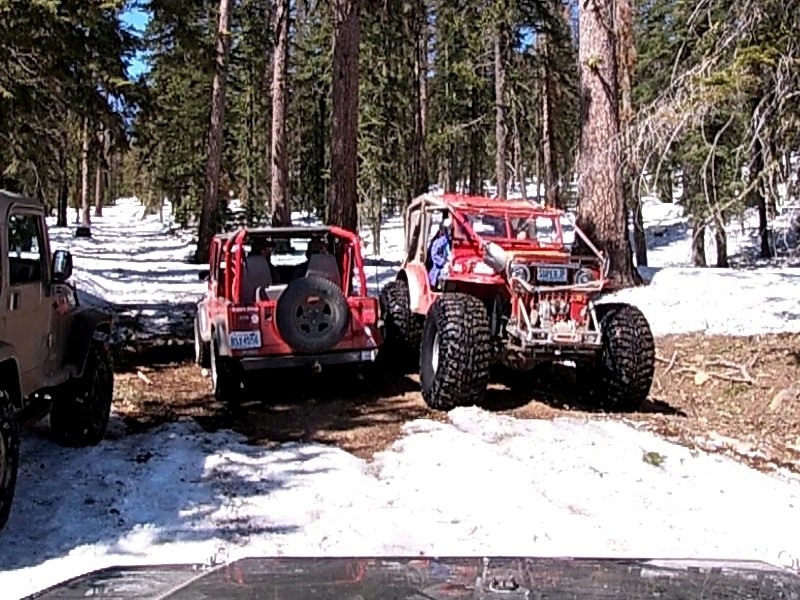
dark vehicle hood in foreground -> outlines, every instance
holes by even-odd
[[[757,562],[732,561],[533,558],[352,558],[247,558],[219,566],[177,565],[108,568],[75,578],[29,597],[50,600],[74,600],[87,598],[152,600],[263,599],[277,600],[314,599],[370,600],[374,599],[411,600],[501,599],[554,600],[597,599],[683,599],[687,600],[738,599],[800,600],[800,576],[790,571]]]

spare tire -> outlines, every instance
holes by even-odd
[[[347,301],[338,285],[329,280],[316,276],[311,275],[292,281],[281,295],[277,303],[276,312],[276,325],[285,342],[297,352],[306,353],[318,353],[327,351],[337,344],[344,336],[350,321],[350,311]]]

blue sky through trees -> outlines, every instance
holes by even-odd
[[[142,34],[149,20],[149,14],[140,8],[135,3],[122,14],[123,23],[140,35]],[[138,52],[132,60],[128,68],[129,75],[134,78],[147,71],[149,67],[145,54]]]

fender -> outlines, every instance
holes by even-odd
[[[107,341],[111,331],[112,320],[111,315],[94,308],[84,307],[73,315],[67,337],[67,347],[71,350],[65,356],[64,365],[69,371],[72,377],[82,377],[85,368],[89,347],[93,340]]]
[[[213,322],[212,335],[213,340],[216,341],[219,352],[219,356],[230,356],[231,352],[224,318],[218,318]]]
[[[201,340],[206,343],[211,342],[211,327],[209,323],[208,314],[205,300],[202,300],[196,304],[196,314]]]
[[[13,405],[18,409],[22,409],[21,384],[19,370],[16,358],[16,352],[14,346],[0,341],[0,378],[11,398]]]
[[[8,360],[12,360],[16,365],[16,352],[14,346],[5,342],[0,341],[0,364],[4,363]]]
[[[423,296],[427,293],[428,286],[427,273],[423,267],[416,265],[409,265],[400,275],[404,275],[408,285],[409,293],[409,305],[412,312],[416,313],[420,313]]]

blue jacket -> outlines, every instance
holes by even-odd
[[[433,267],[429,273],[429,279],[430,285],[434,286],[438,279],[442,270],[449,260],[450,252],[450,240],[446,234],[435,239],[432,244],[430,251]]]

